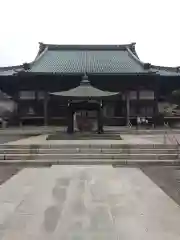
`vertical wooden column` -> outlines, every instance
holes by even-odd
[[[68,103],[67,116],[67,125],[68,123],[67,128],[67,132],[68,134],[72,134],[74,131],[74,119],[73,114],[74,116],[73,112],[74,114],[72,107],[71,108],[70,103]]]
[[[97,112],[97,131],[99,135],[100,133],[100,107]]]
[[[99,104],[99,108],[98,112],[97,116],[98,114],[97,124],[98,122],[98,134],[100,134],[104,132],[103,127],[103,107],[102,100]]]
[[[37,103],[38,99],[38,90],[35,90],[35,100]]]
[[[47,92],[44,92],[44,126],[47,126],[48,124],[48,106],[49,96]]]
[[[140,103],[139,105],[140,99],[140,90],[139,87],[136,91],[136,115],[139,116],[140,112],[140,105],[139,107]]]
[[[157,80],[156,80],[154,88],[154,94],[153,109],[153,123],[154,127],[156,127],[158,118],[158,84]]]
[[[15,118],[14,121],[15,119],[15,124],[20,126],[23,124],[21,124],[20,109],[20,96],[19,91],[17,88],[16,91],[14,95],[13,100],[14,100],[16,104],[16,109]]]
[[[140,91],[139,86],[136,91],[136,121],[138,116],[139,118],[140,112],[140,108],[139,104],[140,98]],[[138,130],[139,125],[138,124],[138,123],[136,123],[137,125],[136,126]]]
[[[35,95],[34,104],[33,109],[34,107],[35,114],[38,118],[39,115],[39,110],[38,112],[39,106],[38,107],[39,103],[39,91],[37,90],[35,90]]]
[[[72,134],[74,131],[74,125],[73,121],[74,121],[73,117],[73,113],[71,109],[68,109],[67,120],[68,125],[67,128],[67,133]]]
[[[126,107],[126,125],[129,126],[130,116],[130,96],[129,91],[126,91],[125,93]]]
[[[100,132],[103,133],[104,132],[103,128],[104,124],[103,119],[104,121],[103,116],[103,107],[101,104],[100,109]]]

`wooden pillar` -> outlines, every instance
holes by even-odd
[[[47,92],[44,92],[44,126],[47,126],[48,124],[48,103],[49,97]]]
[[[155,84],[154,90],[154,94],[153,109],[153,123],[154,127],[156,127],[158,118],[158,90],[157,81]]]
[[[137,121],[137,117],[139,117],[140,113],[140,108],[139,104],[140,100],[140,92],[139,88],[137,88],[136,93],[136,126],[138,130],[139,125]]]
[[[35,90],[35,101],[37,104],[38,100],[38,90]]]
[[[69,103],[68,102],[67,117],[67,125],[68,123],[67,129],[67,133],[72,134],[74,131],[74,119],[73,114],[74,116],[73,112],[74,113]]]
[[[20,126],[23,124],[21,124],[20,109],[20,97],[19,90],[17,89],[14,95],[13,100],[15,101],[16,105],[16,111],[14,121],[15,119],[15,124]]]
[[[130,98],[129,91],[126,91],[125,95],[126,97],[125,96],[126,104],[126,125],[129,126],[130,116]]]
[[[101,113],[101,109],[99,109],[98,112],[98,117],[97,121],[98,125],[98,134],[101,134],[103,131],[102,126]]]
[[[139,105],[140,99],[140,92],[139,87],[136,92],[136,115],[139,116],[140,112],[140,105],[139,107],[140,103]]]
[[[102,102],[100,102],[99,106],[98,115],[97,113],[98,117],[97,121],[98,125],[98,134],[100,134],[104,132],[103,127],[103,107]]]
[[[71,109],[68,109],[68,117],[67,122],[68,124],[67,129],[67,133],[72,134],[74,131],[74,125],[73,121],[74,121],[73,117],[73,113]]]

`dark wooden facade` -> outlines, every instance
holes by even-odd
[[[0,68],[0,89],[11,96],[18,106],[16,117],[16,123],[20,124],[53,125],[51,124],[62,125],[66,124],[68,104],[67,100],[56,96],[52,96],[49,92],[59,91],[63,91],[79,86],[82,76],[86,73],[91,84],[95,87],[105,91],[109,91],[120,92],[118,99],[103,100],[103,113],[104,123],[110,125],[125,125],[136,120],[137,115],[149,118],[150,122],[156,124],[158,115],[158,102],[162,96],[169,94],[175,89],[180,88],[180,73],[178,68],[171,68],[159,67],[143,63],[139,59],[134,48],[134,44],[114,46],[68,46],[48,45],[40,44],[40,50],[36,59],[33,63],[25,64],[21,66],[5,68]],[[71,59],[66,59],[70,55],[65,56],[66,52],[72,51],[72,57],[77,56],[73,54],[78,48],[78,53],[85,51],[86,55],[85,61],[89,62],[101,53],[104,58],[101,62],[106,64],[103,71],[98,70],[96,71],[78,71],[70,69],[66,72],[61,70],[55,71],[48,70],[52,64],[47,57],[52,51],[56,58],[56,62],[53,62],[56,67],[59,64],[61,68],[69,63]],[[123,59],[113,60],[114,54],[117,50],[120,55],[126,51],[127,63],[123,65]],[[57,51],[63,52],[66,63],[59,63],[57,57]],[[87,57],[89,53],[97,54],[87,60]],[[116,64],[115,71],[109,64]],[[130,70],[136,66],[138,64],[138,70]],[[44,63],[42,71],[40,68],[44,59]],[[117,69],[118,65],[122,63],[122,67]],[[91,64],[94,68],[96,61]],[[94,117],[92,112],[89,117]],[[128,60],[130,63],[127,69]],[[107,52],[106,57],[103,52]],[[100,63],[98,58],[97,64]],[[132,54],[129,61],[128,58]]]

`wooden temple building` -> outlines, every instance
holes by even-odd
[[[126,125],[130,122],[133,124],[138,116],[147,117],[155,126],[158,122],[158,104],[163,98],[174,90],[180,88],[180,68],[166,67],[156,66],[149,63],[145,63],[140,60],[135,49],[135,43],[120,45],[53,45],[40,43],[38,53],[34,61],[17,66],[0,68],[0,90],[10,96],[17,105],[16,112],[13,118],[12,124],[49,125],[67,125],[67,119],[72,119],[74,112],[83,110],[89,118],[97,118],[97,106],[100,106],[101,112],[101,117],[104,125]],[[69,109],[73,104],[73,110],[69,118]],[[100,105],[93,104],[93,100]]]

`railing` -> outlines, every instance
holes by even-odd
[[[134,127],[133,126],[130,120],[128,122],[128,127],[130,128]]]
[[[174,134],[171,128],[168,123],[164,123],[164,125],[166,129],[164,135],[164,144],[168,144],[167,141],[168,139],[171,144],[175,144],[177,148],[178,159],[180,154],[179,150],[180,148],[180,143]]]

